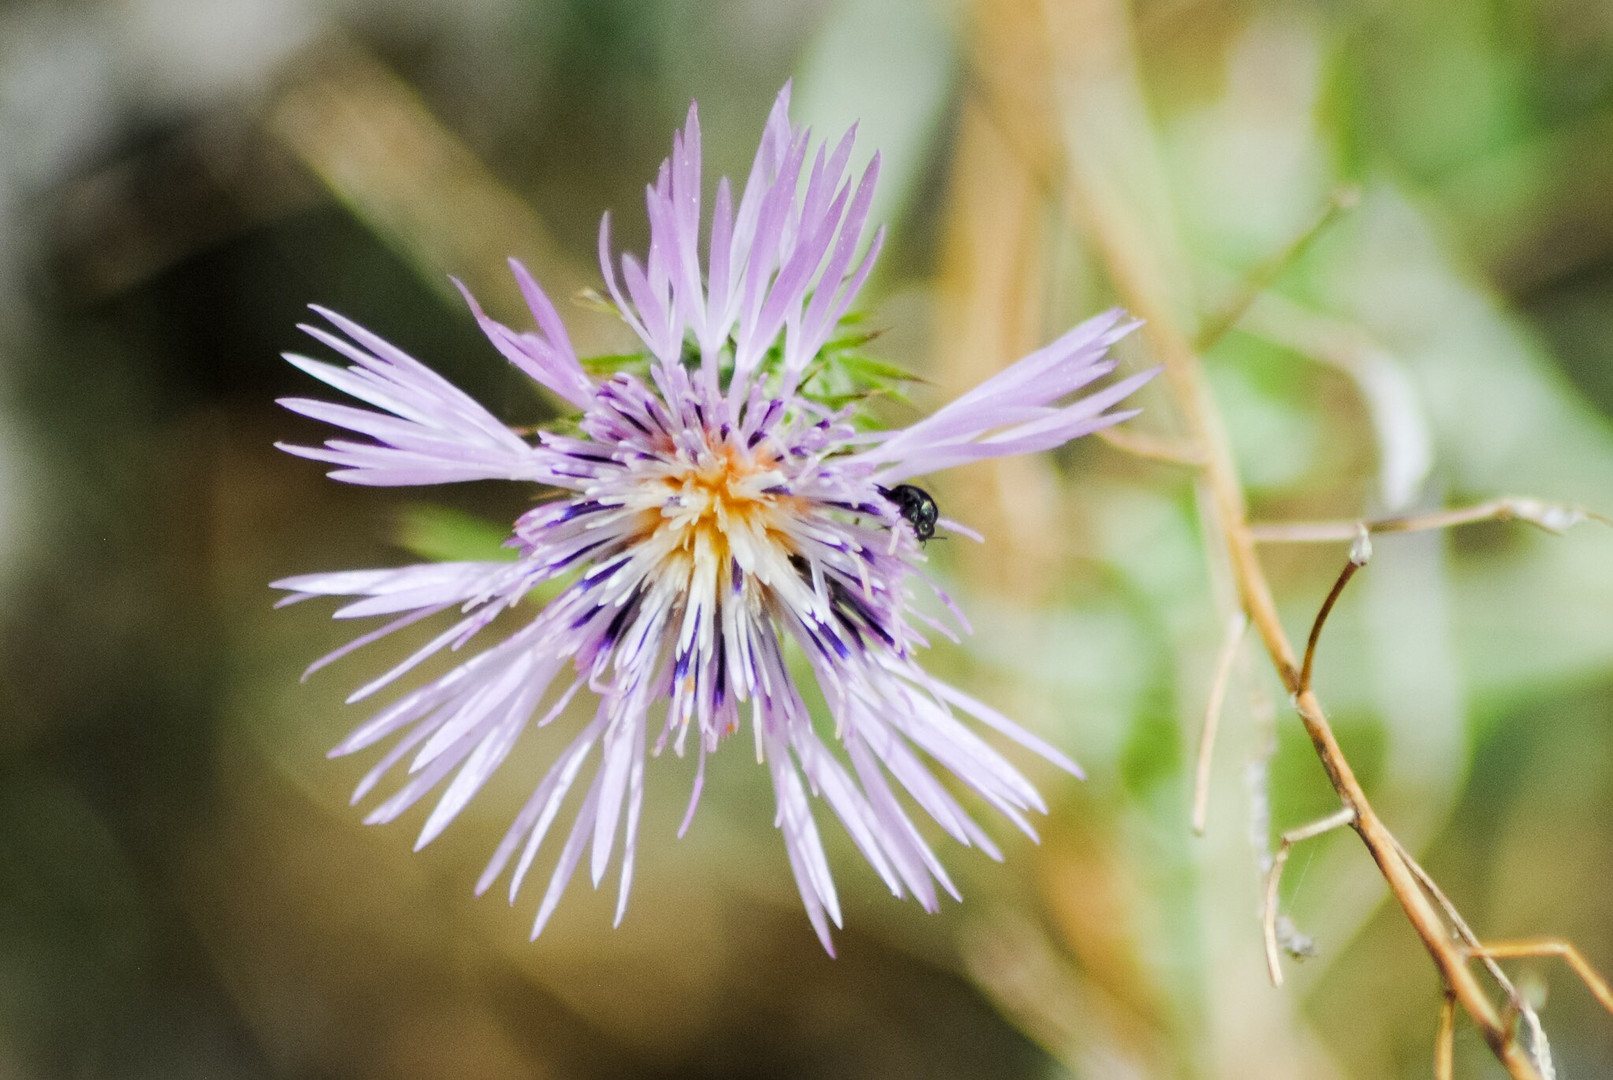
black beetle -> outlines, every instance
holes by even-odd
[[[939,514],[937,505],[933,497],[923,489],[911,484],[900,484],[891,488],[877,487],[878,493],[895,507],[902,518],[912,527],[915,537],[921,542],[927,541],[934,536]]]

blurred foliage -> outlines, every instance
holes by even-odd
[[[918,378],[906,368],[875,355],[869,346],[884,334],[882,330],[863,328],[867,313],[854,311],[846,316],[800,374],[795,392],[834,411],[853,409],[848,419],[859,426],[879,423],[870,407],[876,398],[912,406],[904,389]],[[579,356],[583,369],[599,379],[621,372],[648,382],[652,356],[646,350]],[[757,360],[758,370],[764,373],[769,392],[777,393],[783,375],[784,349],[777,341]],[[727,386],[734,368],[733,344],[731,340],[718,350],[717,363],[721,385]],[[681,362],[692,371],[702,363],[698,344],[692,338],[685,343]],[[591,307],[615,311],[590,290],[581,297]],[[575,417],[564,417],[558,423],[569,428]]]
[[[945,850],[966,899],[932,918],[890,899],[842,836],[830,844],[849,922],[834,962],[811,940],[773,831],[766,781],[738,753],[716,761],[691,835],[674,841],[692,765],[655,763],[633,906],[615,932],[602,899],[578,888],[539,943],[527,944],[530,910],[471,897],[471,884],[554,740],[535,739],[442,841],[415,855],[409,826],[364,830],[346,794],[368,763],[323,758],[359,714],[340,703],[361,658],[299,686],[295,674],[348,635],[313,603],[273,614],[266,582],[289,573],[488,553],[535,494],[485,484],[425,493],[346,489],[270,446],[324,436],[271,401],[309,388],[278,356],[312,300],[371,324],[520,426],[555,413],[487,347],[446,280],[461,275],[501,320],[526,325],[501,259],[521,256],[559,298],[592,286],[597,215],[610,208],[619,245],[642,245],[641,194],[692,96],[700,100],[709,176],[743,174],[772,94],[794,74],[800,117],[825,129],[865,116],[858,153],[884,153],[878,217],[892,230],[869,293],[879,340],[855,342],[818,376],[827,397],[903,385],[926,410],[1112,300],[1117,259],[1172,281],[1184,321],[1213,325],[1257,280],[1270,282],[1206,358],[1260,520],[1347,518],[1527,494],[1613,511],[1613,11],[1605,0],[890,2],[498,0],[438,6],[377,0],[16,0],[0,17],[0,928],[0,1077],[788,1076],[1425,1077],[1439,995],[1434,976],[1357,843],[1337,835],[1295,854],[1283,906],[1321,949],[1278,993],[1265,986],[1256,922],[1257,860],[1271,832],[1332,810],[1324,780],[1275,680],[1250,655],[1228,700],[1204,839],[1186,827],[1193,747],[1223,623],[1226,577],[1207,550],[1188,469],[1129,457],[1099,443],[933,480],[945,512],[988,535],[928,550],[977,632],[931,663],[1077,755],[1090,780],[1035,775],[1053,806],[1039,847],[1003,834],[1007,865]],[[1387,536],[1332,618],[1317,683],[1381,812],[1487,936],[1564,934],[1613,971],[1613,733],[1613,537],[1593,525],[1555,536],[1496,523],[1439,535]],[[1559,966],[1527,964],[1563,1076],[1613,1075],[1613,1024]],[[1305,628],[1344,557],[1339,546],[1263,547],[1290,628]],[[631,347],[620,325],[574,303],[562,306],[580,346],[602,354]],[[1100,250],[1090,225],[1111,194],[1142,222],[1126,251]],[[1347,187],[1361,194],[1290,261],[1275,263]],[[1175,418],[1158,392],[1135,427],[1168,439]],[[1462,1035],[1458,1075],[1493,1076],[1481,1045]]]
[[[480,518],[460,510],[432,505],[419,505],[405,508],[398,521],[397,540],[399,547],[422,560],[433,561],[513,561],[519,553],[504,543],[512,536],[508,526]]]

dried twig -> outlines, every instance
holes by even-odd
[[[1422,886],[1389,829],[1378,816],[1343,751],[1314,692],[1302,682],[1299,659],[1283,625],[1250,528],[1246,496],[1218,406],[1200,362],[1196,334],[1179,316],[1194,306],[1169,266],[1178,256],[1139,203],[1143,197],[1126,165],[1147,169],[1147,133],[1135,137],[1138,152],[1127,157],[1129,146],[1104,126],[1113,98],[1143,100],[1136,66],[1120,62],[1095,68],[1092,27],[1107,29],[1121,41],[1130,10],[1116,0],[1081,6],[1082,19],[1072,19],[1063,7],[1044,3],[1041,10],[1056,45],[1049,58],[1052,99],[1058,103],[1063,167],[1059,188],[1072,218],[1083,227],[1122,303],[1145,322],[1143,334],[1164,366],[1164,381],[1181,417],[1184,438],[1204,456],[1200,478],[1211,506],[1206,532],[1219,537],[1237,587],[1238,601],[1259,635],[1270,660],[1293,699],[1301,721],[1345,813],[1383,875],[1386,885],[1439,971],[1454,1001],[1469,1018],[1512,1080],[1542,1080],[1540,1069],[1500,1014],[1468,962],[1470,957]],[[1354,522],[1338,540],[1359,536]],[[1275,914],[1271,915],[1268,942],[1275,937]],[[1120,154],[1103,153],[1098,147],[1119,148]]]
[[[1262,921],[1268,970],[1273,985],[1280,987],[1283,982],[1279,953],[1277,926],[1277,915],[1281,875],[1292,847],[1298,843],[1355,823],[1357,815],[1353,807],[1345,806],[1334,813],[1304,826],[1284,832],[1266,879]]]
[[[1481,942],[1454,904],[1437,883],[1396,838],[1394,842],[1397,850],[1428,895],[1440,908],[1458,938],[1471,950],[1481,947]],[[1481,958],[1487,971],[1506,994],[1513,1006],[1520,1009],[1527,1008],[1527,1004],[1505,973],[1493,959]]]
[[[1277,672],[1295,698],[1296,708],[1331,784],[1343,804],[1355,814],[1354,827],[1383,873],[1385,881],[1455,997],[1513,1080],[1540,1080],[1539,1070],[1511,1033],[1466,962],[1467,954],[1456,942],[1398,849],[1392,833],[1377,816],[1312,691],[1301,684],[1298,658],[1281,622],[1247,518],[1247,503],[1218,407],[1210,391],[1192,341],[1177,324],[1172,308],[1148,261],[1139,257],[1130,241],[1136,230],[1123,204],[1090,190],[1078,156],[1073,154],[1069,191],[1126,305],[1147,322],[1145,331],[1163,362],[1166,379],[1194,442],[1205,451],[1204,483],[1209,487],[1218,531],[1233,570],[1241,604],[1256,629]],[[1359,535],[1353,524],[1342,540]]]
[[[1434,1070],[1435,1080],[1454,1080],[1454,1031],[1456,1007],[1456,999],[1448,990],[1443,997],[1439,1016],[1434,1059]]]
[[[1507,1015],[1520,1016],[1531,1035],[1531,1052],[1536,1066],[1544,1080],[1552,1080],[1554,1072],[1547,1040],[1535,1009],[1518,990],[1496,961],[1486,950],[1454,904],[1427,872],[1396,839],[1395,843],[1401,855],[1428,894],[1442,910],[1458,938],[1467,945],[1469,954],[1480,961],[1507,996]],[[1579,963],[1585,965],[1581,976],[1605,988],[1604,984],[1581,956]]]
[[[1195,777],[1192,816],[1192,826],[1196,834],[1203,835],[1206,827],[1209,779],[1214,746],[1227,687],[1230,680],[1231,670],[1248,625],[1247,616],[1239,609],[1231,618],[1217,659],[1198,750]]]
[[[1553,956],[1562,958],[1584,983],[1598,1002],[1613,1014],[1613,990],[1573,944],[1565,940],[1548,938],[1470,946],[1469,953],[1475,957],[1491,960]]]
[[[1613,526],[1613,518],[1578,507],[1548,502],[1530,497],[1504,496],[1470,507],[1370,520],[1262,523],[1248,525],[1251,538],[1260,543],[1291,543],[1336,542],[1356,539],[1363,529],[1369,533],[1403,533],[1436,530],[1483,522],[1523,521],[1557,535],[1589,519]]]

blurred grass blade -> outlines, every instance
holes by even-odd
[[[510,535],[507,527],[452,508],[421,504],[406,507],[399,517],[395,537],[398,544],[413,554],[432,561],[513,561],[517,554],[515,550],[501,546]]]

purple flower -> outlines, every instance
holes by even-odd
[[[1089,320],[907,429],[870,432],[853,426],[851,414],[803,391],[880,249],[882,229],[858,257],[879,158],[854,183],[846,174],[853,133],[809,156],[809,132],[788,120],[788,86],[774,105],[754,165],[737,201],[726,177],[718,185],[703,244],[700,135],[694,107],[647,197],[652,242],[646,260],[611,256],[607,216],[599,249],[610,296],[647,349],[647,381],[624,372],[599,380],[581,366],[554,306],[522,266],[511,262],[538,329],[520,333],[489,319],[466,293],[480,326],[505,358],[582,413],[575,426],[524,439],[428,368],[347,318],[316,308],[333,329],[303,328],[352,363],[347,369],[292,355],[291,363],[371,408],[291,398],[286,407],[360,435],[287,451],[335,465],[331,477],[360,485],[416,485],[491,478],[536,483],[555,496],[519,517],[509,539],[516,561],[443,563],[300,576],[277,582],[289,603],[317,596],[352,597],[336,617],[388,616],[391,620],[315,664],[314,669],[406,625],[452,611],[452,625],[348,699],[368,698],[444,648],[457,649],[545,582],[559,593],[539,611],[523,605],[505,639],[394,701],[355,730],[332,754],[392,744],[354,793],[355,802],[405,760],[404,780],[365,820],[387,822],[442,786],[418,843],[432,841],[489,779],[527,727],[552,724],[584,687],[597,701],[592,715],[539,781],[477,884],[484,891],[512,864],[512,902],[574,784],[586,787],[532,927],[537,936],[584,855],[597,888],[620,842],[619,922],[630,890],[647,759],[668,748],[700,759],[681,836],[699,804],[706,757],[740,738],[770,770],[786,852],[812,925],[832,953],[828,924],[842,916],[807,792],[822,798],[890,889],[935,910],[939,888],[958,894],[906,806],[916,806],[959,842],[1001,855],[935,770],[937,765],[1033,837],[1027,811],[1046,809],[1035,788],[974,729],[983,725],[1077,775],[1075,762],[988,706],[925,673],[914,656],[926,643],[915,623],[953,634],[909,605],[924,553],[891,485],[969,461],[1048,449],[1133,415],[1107,411],[1153,374],[1136,375],[1080,399],[1071,396],[1115,368],[1106,349],[1135,326],[1115,310]],[[791,670],[791,654],[810,667],[834,724],[832,740],[816,729]]]

